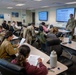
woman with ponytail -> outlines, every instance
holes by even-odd
[[[41,58],[38,58],[38,61],[39,67],[31,65],[27,62],[27,59],[30,53],[30,49],[27,45],[23,45],[21,46],[20,46],[19,50],[19,54],[15,59],[11,61],[11,63],[16,64],[16,65],[24,67],[27,74],[28,75],[47,75],[48,71],[45,65],[43,65],[42,60]]]
[[[3,38],[2,42],[0,46],[0,58],[9,59],[14,58],[16,53],[17,53],[17,50],[14,50],[14,48],[10,41],[11,41],[13,37],[13,33],[9,31],[10,32],[6,32],[5,36]]]

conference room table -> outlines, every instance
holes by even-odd
[[[76,42],[75,41],[71,41],[71,43],[68,42],[68,38],[65,38],[65,37],[61,39],[62,41],[61,46],[63,47],[63,51],[64,49],[70,56],[70,58],[71,60],[74,54],[76,57]]]
[[[74,41],[73,41],[70,43],[65,42],[67,43],[61,43],[61,45],[67,47],[71,49],[76,50],[76,42]]]
[[[73,41],[70,43],[65,42],[67,43],[63,42],[65,43],[61,43],[61,45],[63,48],[67,48],[65,49],[72,54],[76,55],[76,42],[74,41]],[[68,49],[69,49],[69,50],[68,51]]]
[[[69,38],[66,38],[64,37],[59,39],[63,41],[62,42],[61,45],[68,48],[72,49],[76,51],[76,42],[75,41],[71,41],[71,43],[69,43]]]
[[[31,50],[31,53],[29,54],[37,55],[41,57],[42,58],[44,58],[43,62],[44,64],[47,68],[51,68],[49,63],[48,65],[47,62],[50,58],[49,56],[39,50],[27,43],[24,43],[24,44],[29,46]],[[50,69],[53,71],[48,71],[48,74],[46,75],[56,75],[61,73],[67,70],[68,68],[68,67],[57,61],[57,67],[53,69]]]
[[[72,32],[64,29],[58,29],[58,32],[63,32],[61,33],[65,34]]]

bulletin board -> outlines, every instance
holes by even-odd
[[[9,21],[11,21],[11,15],[9,14],[4,14],[4,20]]]

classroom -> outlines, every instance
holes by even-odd
[[[76,35],[76,1],[74,0],[73,1],[69,0],[29,0],[0,0],[0,75],[76,75]]]

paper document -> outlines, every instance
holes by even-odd
[[[37,66],[38,62],[38,58],[41,58],[43,62],[44,58],[39,57],[41,56],[35,55],[31,55],[28,57],[28,61],[30,64],[31,65]]]
[[[13,40],[16,39],[20,38],[14,35],[13,36]]]
[[[18,53],[14,54],[16,55],[16,57],[20,54]]]
[[[21,46],[25,41],[25,38],[22,38],[19,45]]]
[[[47,29],[49,30],[50,29],[50,25],[49,24]]]

